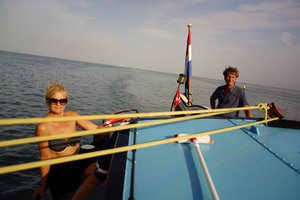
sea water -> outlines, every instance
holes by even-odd
[[[49,111],[44,101],[45,89],[49,82],[55,81],[64,83],[69,93],[69,103],[68,108],[76,111],[83,115],[89,115],[111,113],[129,109],[136,109],[140,112],[146,112],[169,111],[177,86],[177,74],[172,74],[99,64],[45,57],[13,53],[0,51],[0,119],[41,117]],[[261,103],[276,102],[285,114],[287,119],[300,121],[300,92],[291,90],[248,84],[246,91],[250,105]],[[31,199],[31,195],[34,189],[38,187],[40,180],[39,169],[33,169],[4,175],[0,175],[0,199]],[[39,159],[39,152],[36,144],[28,144],[10,147],[0,148],[0,167],[14,164],[35,161]],[[217,86],[224,84],[223,81],[197,77],[193,77],[192,86],[192,95],[194,104],[209,106],[209,97]],[[35,125],[5,126],[0,127],[0,140],[7,140],[34,136]],[[263,117],[262,112],[254,111],[255,117]],[[91,138],[83,138],[83,142],[88,143]],[[240,87],[244,85],[239,82]]]

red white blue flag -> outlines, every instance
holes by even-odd
[[[180,91],[179,87],[178,87],[175,97],[173,106],[175,110],[175,108],[181,103]]]
[[[192,48],[191,37],[191,33],[190,28],[191,30],[191,26],[189,23],[188,27],[188,31],[187,44],[186,51],[185,68],[185,73],[186,77],[185,86],[185,96],[188,98],[189,102],[191,101],[190,97],[191,93],[191,85],[192,67]]]

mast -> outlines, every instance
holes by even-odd
[[[186,49],[185,68],[186,81],[185,84],[185,96],[186,96],[188,100],[188,104],[192,105],[192,92],[191,85],[192,67],[192,47],[191,32],[192,24],[189,24],[187,25],[188,29],[187,46]]]

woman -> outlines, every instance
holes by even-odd
[[[93,159],[87,159],[49,166],[45,166],[41,167],[41,187],[34,192],[35,198],[43,199],[47,186],[50,189],[53,199],[63,199],[69,191],[76,189],[82,180],[91,173],[94,173],[95,166],[90,164],[95,162],[96,159],[92,158]],[[46,102],[49,108],[49,112],[44,116],[45,118],[66,117],[75,117],[80,115],[72,110],[65,111],[68,101],[68,93],[63,84],[57,83],[50,83],[47,88],[46,97],[45,95]],[[60,139],[42,142],[39,143],[40,155],[40,159],[43,160],[72,155],[76,154],[80,152],[80,137],[73,137],[66,139]],[[99,126],[90,121],[84,120],[78,120],[76,121],[54,122],[41,123],[37,125],[35,132],[37,136],[43,136],[60,134],[65,133],[72,133],[77,131],[77,126],[83,129],[88,130],[96,129],[104,126]]]

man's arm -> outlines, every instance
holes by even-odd
[[[216,105],[216,101],[211,95],[210,100],[210,104],[212,109],[215,109],[216,108],[215,103]]]
[[[251,118],[253,118],[253,114],[252,110],[244,110],[246,117]],[[247,105],[243,106],[245,107],[249,106]]]

